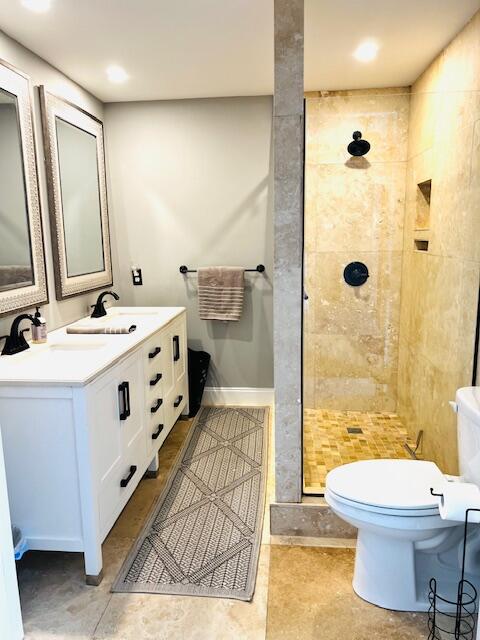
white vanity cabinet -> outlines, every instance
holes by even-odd
[[[173,308],[167,313],[138,322],[138,330],[127,336],[100,336],[108,344],[96,353],[84,335],[74,343],[61,342],[59,348],[54,342],[58,335],[49,334],[51,362],[63,362],[62,357],[54,354],[64,348],[67,353],[63,374],[68,381],[52,380],[53,375],[60,377],[60,363],[55,374],[49,373],[50,381],[18,380],[2,380],[15,363],[13,358],[7,363],[0,357],[0,426],[3,437],[12,521],[23,530],[30,549],[84,552],[87,583],[98,584],[102,574],[101,544],[147,470],[155,472],[158,467],[158,450],[181,413],[188,410],[186,318],[184,309]],[[75,379],[75,359],[82,345],[93,350],[82,365],[78,359],[80,372]],[[32,348],[23,360],[25,367],[36,356]],[[94,360],[101,355],[104,359],[103,366]],[[37,357],[45,357],[39,349]]]

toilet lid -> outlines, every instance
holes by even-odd
[[[327,489],[342,498],[362,504],[389,509],[430,509],[438,507],[438,499],[430,495],[430,487],[438,488],[445,481],[445,477],[437,466],[432,462],[412,460],[377,459],[356,462],[340,466],[329,472],[326,479]]]

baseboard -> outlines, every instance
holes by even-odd
[[[203,395],[202,404],[215,406],[220,405],[255,406],[272,406],[274,402],[274,388],[224,387],[206,387]]]
[[[63,538],[30,537],[26,536],[27,550],[46,551],[83,552],[84,546],[81,539],[67,538],[63,539]]]

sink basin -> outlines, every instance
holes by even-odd
[[[138,316],[153,316],[158,315],[158,311],[140,311],[136,312],[128,311],[119,311],[111,315],[116,316],[133,316],[131,317]]]
[[[69,352],[87,351],[99,349],[105,347],[107,343],[103,342],[90,342],[62,343],[52,344],[48,345],[48,350],[55,352],[60,352],[64,351]]]
[[[123,311],[123,312],[110,313],[106,316],[99,318],[90,318],[84,323],[90,326],[115,327],[115,328],[124,327],[128,328],[132,325],[138,325],[142,323],[149,323],[158,317],[158,313],[150,312],[140,312],[136,313]]]
[[[81,357],[82,353],[90,354],[107,346],[107,342],[94,340],[80,341],[76,337],[70,342],[67,341],[63,342],[49,343],[42,345],[32,345],[29,349],[22,352],[11,357],[11,364],[17,364],[26,359],[30,361],[32,366],[36,362],[44,362],[45,358],[49,362],[54,361],[60,358],[70,357],[74,354]]]

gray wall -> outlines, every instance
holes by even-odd
[[[272,206],[271,142],[272,102],[270,97],[236,98],[111,104],[106,106],[105,116],[110,199],[120,260],[119,277],[122,283],[122,303],[132,305],[179,305],[188,307],[189,346],[205,349],[213,356],[209,385],[229,387],[273,387],[272,336]],[[184,277],[179,274],[179,266],[233,265],[254,266],[263,262],[267,268],[266,275],[247,274],[246,302],[243,316],[239,323],[225,323],[199,320],[197,307],[197,280],[194,274]],[[132,266],[142,267],[144,286],[132,287],[130,270]]]
[[[98,293],[89,294],[58,302],[55,298],[54,278],[48,214],[48,204],[43,156],[43,146],[39,96],[35,89],[34,94],[34,130],[36,145],[39,176],[39,184],[47,268],[47,274],[50,303],[44,306],[43,311],[46,318],[49,330],[72,322],[87,314]],[[73,102],[99,118],[103,120],[103,104],[42,59],[10,38],[0,31],[0,59],[4,60],[30,76],[33,86],[45,85],[48,91]],[[7,333],[12,319],[16,314],[9,316],[0,317],[0,335]],[[116,249],[113,241],[112,251],[114,271],[114,279],[116,274]]]

